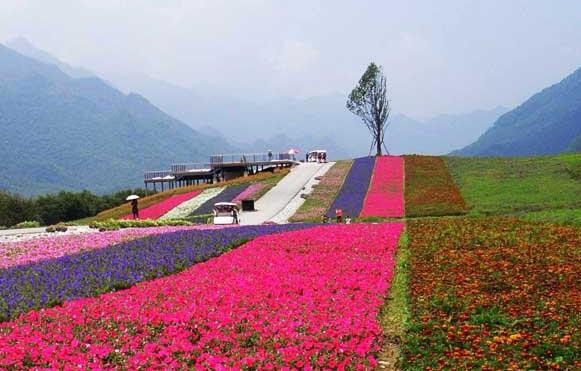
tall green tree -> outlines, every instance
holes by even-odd
[[[376,155],[381,156],[383,147],[388,155],[389,153],[384,143],[385,134],[388,124],[388,120],[390,112],[390,102],[387,95],[387,80],[381,67],[372,62],[369,65],[356,86],[351,92],[348,98],[346,105],[347,109],[361,118],[363,123],[368,129],[372,136],[372,143],[370,149],[376,146]]]

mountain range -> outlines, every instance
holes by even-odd
[[[327,149],[332,159],[350,158],[369,154],[370,136],[360,120],[345,109],[345,95],[338,94],[305,98],[283,97],[264,99],[253,97],[235,97],[221,90],[204,87],[187,88],[141,74],[109,73],[105,77],[109,84],[126,93],[136,92],[145,97],[162,110],[204,134],[224,137],[240,150],[254,152],[269,149],[279,150],[295,147],[306,150],[321,146]],[[414,119],[402,114],[392,114],[386,139],[386,143],[391,153],[444,154],[473,142],[503,113],[509,110],[503,107],[460,114],[442,115],[423,120]],[[24,55],[55,65],[72,76],[93,76],[97,75],[86,69],[72,66],[37,48],[23,37],[8,42],[9,46]]]
[[[96,77],[75,78],[64,72],[54,64],[47,64],[21,54],[0,44],[0,116],[2,173],[0,171],[0,189],[31,195],[61,190],[73,190],[88,189],[98,192],[108,192],[124,187],[134,187],[142,184],[143,171],[165,169],[173,162],[192,161],[207,161],[209,154],[233,151],[234,147],[221,138],[200,133],[178,120],[164,113],[143,97],[135,93],[125,94]]]
[[[554,154],[566,151],[581,151],[581,67],[561,81],[535,94],[518,107],[504,114],[481,136],[473,143],[459,150],[451,153],[454,155],[469,156],[520,156]]]

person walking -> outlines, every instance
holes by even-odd
[[[138,203],[137,199],[133,199],[131,202],[133,219],[139,219],[139,212]]]
[[[339,208],[335,210],[336,220],[337,223],[342,223],[343,212],[342,209]]]

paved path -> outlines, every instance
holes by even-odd
[[[327,167],[329,164],[311,163],[302,163],[296,167],[275,186],[256,202],[255,207],[258,211],[241,213],[241,225],[257,225],[268,221],[272,221],[279,213],[283,212],[285,208],[306,186],[317,174],[321,169]]]
[[[271,220],[278,224],[284,224],[288,223],[289,219],[297,212],[300,207],[306,200],[300,195],[304,194],[308,195],[314,190],[313,186],[321,182],[315,178],[325,175],[324,174],[334,165],[334,162],[329,162],[320,167],[314,176],[309,180],[305,186],[305,190],[300,192],[285,206],[283,210],[274,217]]]

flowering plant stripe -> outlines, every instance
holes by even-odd
[[[260,183],[253,183],[248,186],[248,187],[232,200],[232,202],[240,203],[242,200],[247,199],[253,198],[258,192],[264,188],[264,184]]]
[[[0,270],[0,321],[34,308],[42,308],[77,298],[91,296],[121,288],[127,288],[138,282],[151,279],[182,270],[194,264],[220,254],[236,245],[260,235],[301,228],[310,227],[306,225],[280,225],[214,229],[203,229],[182,231],[152,236],[98,249],[90,250],[24,265],[15,266]]]
[[[433,216],[465,214],[468,210],[467,205],[444,161],[441,157],[433,156],[405,155],[405,214],[412,217],[419,216]]]
[[[404,177],[404,161],[402,157],[390,156],[382,156],[376,158],[375,165],[371,182],[360,217],[404,217],[403,185]]]
[[[161,217],[160,219],[174,219],[185,218],[191,215],[197,209],[202,205],[226,189],[226,187],[217,187],[213,188],[206,189],[199,194],[195,197],[177,206]]]
[[[222,202],[231,202],[235,198],[249,186],[247,185],[233,185],[228,187],[222,192],[221,192],[212,198],[207,200],[207,201],[195,210],[193,212],[191,215],[202,215],[211,214],[213,210],[215,203]]]
[[[409,335],[403,346],[404,369],[481,369],[536,370],[559,369],[568,370],[581,369],[579,320],[581,311],[580,260],[581,233],[579,228],[537,223],[526,223],[513,218],[488,217],[484,218],[455,218],[414,220],[408,223],[410,255],[410,293],[411,315]]]
[[[375,161],[375,157],[362,157],[354,160],[351,168],[336,198],[327,212],[327,217],[334,218],[336,209],[342,209],[344,217],[358,217],[361,211],[368,190],[371,177],[373,172]]]
[[[394,249],[403,226],[399,223],[370,225],[362,224],[337,225],[260,237],[220,257],[195,266],[179,274],[139,284],[127,290],[70,302],[63,306],[25,314],[13,321],[0,324],[0,366],[18,368],[26,366],[52,368],[75,367],[98,369],[109,368],[162,368],[167,369],[200,368],[217,369],[347,369],[370,369],[377,365],[374,356],[378,350],[382,335],[377,316],[392,275]]]
[[[148,207],[144,209],[139,211],[139,215],[140,219],[157,219],[159,218],[180,204],[193,198],[200,194],[203,191],[199,190],[194,191],[182,194],[174,195],[163,201]],[[130,214],[122,218],[124,219],[132,219],[132,215]]]
[[[0,243],[0,269],[18,265],[36,262],[42,260],[51,259],[84,251],[97,249],[151,235],[166,233],[182,230],[208,228],[212,226],[181,227],[171,227],[139,228],[132,228],[113,231],[89,233],[76,235],[56,236],[45,237],[37,239],[14,242]]]
[[[352,165],[352,160],[342,160],[335,163],[323,177],[296,213],[292,216],[291,221],[295,222],[316,221],[320,221],[322,217],[327,211],[336,197]]]

